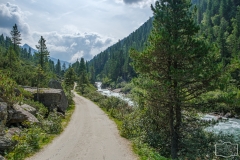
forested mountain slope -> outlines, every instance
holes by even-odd
[[[197,7],[196,16],[196,20],[200,27],[199,36],[203,36],[208,39],[209,43],[216,43],[216,46],[220,49],[221,55],[225,63],[229,63],[229,58],[234,55],[239,55],[240,33],[240,7],[238,7],[240,4],[240,0],[192,0],[192,3]],[[128,81],[136,75],[130,64],[131,60],[129,57],[129,50],[132,48],[136,49],[139,51],[143,50],[151,30],[152,26],[153,18],[151,18],[146,22],[138,29],[125,38],[94,57],[94,58],[87,63],[87,68],[90,75],[90,79],[92,83],[97,79],[102,81],[105,77],[105,81],[114,82],[124,80]],[[239,81],[239,72],[237,71],[233,73],[233,77]]]
[[[110,81],[117,81],[119,78],[125,80],[129,80],[136,75],[131,66],[130,65],[131,60],[129,57],[129,51],[132,47],[138,50],[142,50],[144,47],[147,40],[149,34],[152,28],[152,24],[153,18],[151,18],[146,22],[142,25],[142,26],[132,33],[127,37],[122,40],[120,40],[115,44],[104,51],[97,55],[91,60],[87,63],[87,67],[89,72],[90,72],[90,78],[91,82],[93,82],[97,79],[102,79],[107,77]]]

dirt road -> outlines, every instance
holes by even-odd
[[[138,158],[132,153],[130,144],[127,140],[119,136],[119,133],[116,126],[114,122],[110,120],[104,112],[100,108],[90,101],[80,96],[75,93],[74,102],[75,100],[76,107],[71,120],[65,131],[50,144],[41,151],[32,157],[27,160],[134,160]]]

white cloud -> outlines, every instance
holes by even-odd
[[[50,50],[52,52],[66,52],[68,48],[64,46],[56,46],[52,44],[49,44],[48,46],[48,50]]]
[[[87,38],[85,41],[86,46],[87,45],[91,44],[90,43],[90,42]]]
[[[0,34],[2,34],[10,36],[10,31],[12,30],[12,26],[16,23],[20,32],[21,32],[22,44],[26,43],[35,48],[41,36],[45,37],[47,46],[50,52],[50,56],[59,59],[69,61],[73,60],[77,53],[82,53],[85,60],[90,60],[94,56],[119,40],[125,37],[139,27],[139,25],[147,20],[152,13],[149,7],[141,8],[141,7],[155,0],[138,0],[139,2],[128,5],[122,0],[104,0],[72,1],[69,3],[68,1],[60,0],[59,1],[33,0],[24,1],[19,1],[13,0],[12,3],[8,3],[9,0],[1,0],[0,5]]]
[[[91,48],[90,53],[91,56],[92,54],[92,58],[93,57],[105,49],[103,48]]]
[[[77,43],[73,42],[70,47],[70,48],[74,48],[72,47],[77,46]]]
[[[93,56],[99,53],[115,42],[115,40],[109,37],[106,37],[96,33],[87,33],[81,34],[83,33],[73,34],[61,34],[57,32],[47,32],[43,33],[35,32],[33,35],[34,42],[35,40],[37,43],[41,36],[46,40],[46,44],[50,52],[50,56],[69,61],[73,62],[72,61],[77,58],[75,57],[81,53],[81,55],[85,60],[89,60],[93,58]],[[78,52],[81,51],[83,52]]]
[[[25,11],[27,12],[23,12],[17,5],[12,4],[8,2],[9,3],[4,4],[0,4],[0,30],[1,30],[3,34],[10,36],[10,32],[15,24],[17,24],[18,28],[19,32],[20,31],[22,38],[27,39],[29,38],[30,34],[30,28],[28,24],[25,21],[26,16],[30,15],[32,13]]]
[[[75,34],[79,33],[79,29],[75,26],[73,25],[65,25],[61,28],[61,32],[65,34]]]
[[[81,59],[79,58],[83,57],[84,53],[84,51],[79,51],[72,56],[70,61],[69,62],[73,63],[77,61],[77,59]]]
[[[122,4],[124,4],[124,1],[122,0],[115,0],[115,3]]]
[[[8,2],[7,4],[0,4],[0,21],[1,19],[0,27],[4,28],[8,28],[12,27],[15,23],[20,26],[23,27],[27,24],[24,23],[24,18],[25,20],[26,16],[30,14],[30,12],[22,12],[20,8],[16,5],[12,4]]]
[[[128,5],[133,5],[131,6],[143,8],[146,7],[150,7],[152,3],[154,5],[156,0],[115,0],[116,3],[124,3]]]

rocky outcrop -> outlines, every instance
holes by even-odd
[[[12,136],[16,134],[18,134],[22,131],[18,128],[10,128],[5,135],[1,136],[0,137],[0,153],[2,154],[7,150],[12,149],[17,143],[17,142],[12,140]]]
[[[39,102],[43,103],[45,107],[46,106],[51,111],[55,109],[60,112],[65,113],[66,109],[68,106],[68,101],[66,96],[63,90],[62,89],[44,88],[39,88]],[[24,89],[30,92],[34,95],[34,100],[37,101],[37,88],[26,88]]]
[[[60,82],[56,80],[53,80],[53,79],[49,81],[48,86],[50,88],[58,89],[62,89],[63,91],[63,89]]]
[[[38,120],[33,114],[36,114],[36,109],[28,105],[24,104],[25,105],[14,104],[12,108],[8,110],[8,122],[6,123],[10,124],[17,123],[21,123],[25,121],[27,121],[31,123],[36,123],[40,122]]]
[[[0,153],[2,153],[2,154],[7,150],[11,149],[12,148],[16,145],[16,142],[12,141],[12,139],[6,136],[0,136]]]
[[[3,102],[0,102],[0,135],[3,135],[4,133],[5,123],[6,125],[8,115],[7,108],[7,103]]]
[[[112,90],[112,92],[119,93],[121,92],[121,88],[117,88],[117,89]]]
[[[17,106],[20,107],[26,111],[34,115],[35,116],[37,111],[36,110],[35,108],[26,104],[21,104],[23,105],[18,106],[20,105]]]
[[[228,118],[232,118],[234,116],[229,112],[225,114],[224,117]]]

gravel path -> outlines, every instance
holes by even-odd
[[[115,124],[113,121],[109,120],[108,116],[97,106],[92,102],[80,96],[75,93],[74,102],[75,100],[76,107],[71,120],[69,124],[61,135],[53,140],[53,142],[47,146],[42,150],[32,157],[31,157],[26,160],[136,160],[138,159],[131,150],[130,143],[125,139],[119,136],[119,133]]]

